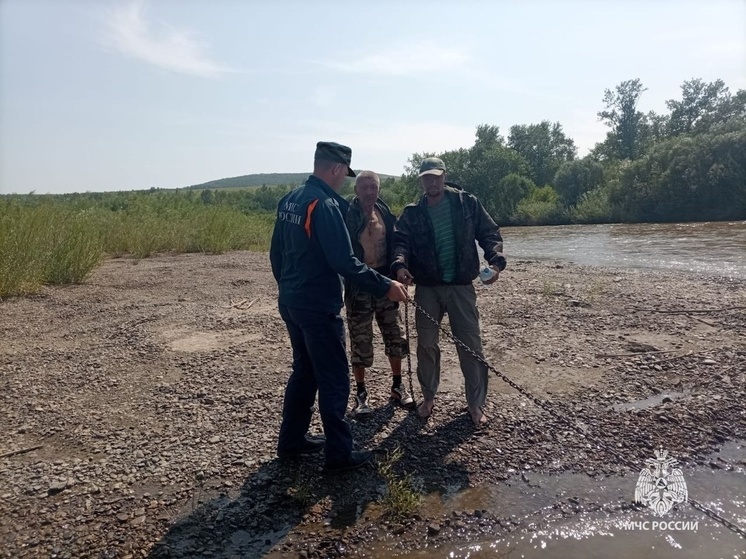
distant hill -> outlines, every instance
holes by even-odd
[[[258,187],[264,185],[270,186],[275,185],[299,185],[303,183],[309,175],[310,171],[307,173],[268,173],[252,174],[236,177],[219,179],[195,185],[189,186],[190,189],[196,189],[241,188]],[[393,176],[391,175],[379,174],[382,180]]]
[[[264,185],[295,185],[303,183],[310,173],[273,173],[255,174],[219,179],[191,186],[188,188],[197,189],[236,188],[256,187]]]

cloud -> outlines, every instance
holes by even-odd
[[[470,56],[466,49],[455,46],[447,46],[431,41],[421,41],[395,47],[381,51],[358,56],[347,60],[327,61],[322,61],[318,63],[329,68],[348,73],[359,73],[382,76],[399,76],[411,74],[419,74],[427,72],[438,73],[459,67],[468,62]]]
[[[206,53],[206,45],[193,36],[190,31],[174,28],[168,24],[148,22],[143,16],[144,0],[136,0],[128,4],[120,6],[109,14],[106,21],[106,33],[105,42],[125,55],[141,60],[170,71],[207,78],[211,78],[232,70],[211,60]]]

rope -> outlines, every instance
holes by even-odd
[[[554,411],[548,402],[542,401],[487,362],[484,358],[442,326],[439,322],[410,297],[405,305],[405,317],[409,316],[407,311],[409,303],[420,313],[435,324],[443,333],[498,376],[502,380],[549,414],[554,418],[575,431],[590,442],[588,434],[589,428],[569,420],[561,414]],[[706,515],[746,539],[746,531],[718,514],[701,503],[691,498],[687,498],[687,502]],[[607,446],[596,438],[594,442],[602,449],[616,458],[623,464],[636,471],[640,467],[625,457],[615,449]],[[410,367],[410,387],[411,385],[411,365]],[[409,339],[408,326],[407,328],[407,339]]]

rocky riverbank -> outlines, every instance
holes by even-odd
[[[728,441],[746,439],[746,281],[629,269],[591,268],[556,262],[513,261],[494,287],[478,289],[486,358],[499,371],[538,399],[543,408],[492,374],[487,412],[493,418],[487,427],[475,432],[466,411],[454,344],[444,341],[442,390],[432,417],[426,422],[386,401],[389,381],[381,346],[368,382],[376,411],[368,421],[351,421],[358,445],[376,450],[382,464],[399,448],[403,456],[391,468],[423,499],[420,508],[404,518],[394,518],[382,503],[388,485],[376,467],[335,477],[323,475],[320,456],[292,463],[278,461],[274,454],[284,385],[290,366],[289,343],[276,307],[276,289],[265,254],[242,252],[217,256],[197,255],[161,256],[137,262],[126,259],[108,260],[84,285],[48,288],[38,296],[0,301],[0,557],[315,557],[360,556],[373,540],[398,550],[417,549],[489,534],[531,529],[519,520],[520,505],[507,503],[503,510],[488,510],[476,502],[447,510],[432,504],[467,490],[555,472],[581,472],[591,477],[626,474],[663,446],[685,466],[724,469],[739,466],[710,456]],[[553,502],[555,515],[566,517],[594,507],[613,512],[633,506],[630,499],[606,502],[580,497]]]

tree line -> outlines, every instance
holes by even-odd
[[[586,157],[578,158],[575,142],[564,133],[561,124],[546,121],[536,124],[511,126],[507,138],[501,135],[498,127],[484,124],[477,127],[475,141],[472,147],[438,153],[415,153],[409,160],[407,169],[401,180],[384,190],[384,196],[395,206],[403,205],[418,195],[417,170],[422,159],[433,154],[444,159],[450,180],[479,196],[490,213],[500,224],[537,224],[725,220],[746,218],[746,90],[731,93],[722,80],[707,83],[700,79],[687,80],[681,87],[681,98],[667,101],[668,114],[642,113],[637,106],[646,89],[639,79],[625,81],[605,92],[599,118],[608,128],[606,138],[595,146]]]

